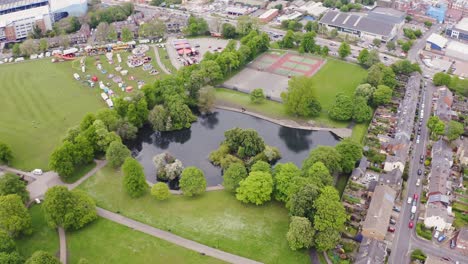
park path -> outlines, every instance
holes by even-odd
[[[112,221],[126,226],[133,229],[147,234],[167,241],[172,243],[197,252],[201,254],[213,257],[230,263],[239,264],[260,264],[261,262],[254,261],[243,257],[232,254],[213,248],[207,246],[181,237],[173,234],[169,232],[159,229],[153,227],[112,212],[98,207],[97,209],[98,215],[102,217]]]
[[[62,264],[66,264],[67,262],[67,250],[66,237],[65,230],[61,227],[59,227],[58,230],[60,245],[60,261]]]
[[[338,128],[318,127],[307,124],[300,124],[292,120],[286,120],[276,119],[265,116],[258,113],[247,110],[243,111],[239,108],[235,108],[230,106],[226,106],[218,103],[215,106],[215,108],[231,111],[237,112],[249,115],[260,118],[265,120],[282,126],[291,128],[307,130],[322,131],[328,131],[333,133],[339,137],[342,138],[350,137],[352,134],[352,130],[348,128]]]
[[[75,189],[77,187],[86,180],[93,175],[99,170],[105,166],[107,165],[108,161],[106,160],[95,160],[96,164],[96,167],[94,168],[85,175],[82,177],[77,181],[71,184],[62,184],[66,186],[67,186],[68,189],[71,190]]]
[[[162,70],[163,71],[167,74],[171,74],[170,70],[168,70],[162,62],[160,58],[160,53],[159,55],[158,48],[154,45],[152,46],[154,50],[157,63]]]

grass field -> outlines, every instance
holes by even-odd
[[[157,47],[160,58],[161,61],[165,67],[173,73],[177,71],[175,67],[173,65],[168,56],[167,50],[165,48],[161,48]]]
[[[43,250],[50,253],[54,255],[58,254],[59,250],[59,240],[57,231],[49,227],[46,222],[41,207],[38,205],[34,205],[29,209],[32,219],[32,225],[33,231],[32,235],[22,237],[16,240],[17,247],[21,255],[26,258],[30,257],[35,251],[39,250]]]
[[[85,259],[92,263],[131,263],[135,264],[158,263],[170,263],[172,264],[193,263],[219,264],[224,262],[210,257],[201,255],[197,252],[189,250],[165,241],[118,224],[103,218],[99,218],[81,230],[73,232],[67,232],[68,263],[74,264],[78,263],[81,259]]]
[[[65,182],[66,183],[73,183],[80,179],[82,177],[91,170],[96,167],[96,164],[93,160],[93,162],[77,168],[69,178],[65,178],[61,180]]]
[[[47,59],[31,61],[0,66],[0,103],[1,107],[0,116],[0,141],[5,142],[11,146],[14,156],[14,160],[10,165],[17,168],[28,170],[36,168],[47,169],[49,156],[69,128],[79,123],[83,116],[89,112],[94,112],[105,105],[101,100],[96,89],[92,90],[75,81],[72,76],[74,71],[70,62],[52,63]]]
[[[171,196],[168,201],[158,202],[148,194],[140,199],[130,199],[122,189],[122,175],[106,166],[78,187],[96,199],[98,206],[102,207],[114,212],[119,211],[123,215],[153,226],[172,232],[183,237],[232,253],[267,263],[306,263],[310,262],[305,251],[293,251],[289,249],[285,236],[288,230],[289,220],[287,211],[282,204],[273,202],[262,206],[246,205],[236,200],[233,195],[224,191],[210,192],[204,194],[200,197],[190,198],[179,196]]]

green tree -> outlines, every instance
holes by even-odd
[[[201,18],[198,18],[192,15],[191,15],[188,20],[187,27],[186,26],[185,31],[188,35],[192,36],[205,35],[209,32],[209,30],[208,24],[205,19]]]
[[[235,26],[229,23],[224,23],[222,26],[222,36],[226,39],[232,39],[236,38],[237,34]]]
[[[298,76],[290,79],[287,92],[283,92],[281,96],[287,112],[293,115],[305,117],[309,117],[318,116],[322,110],[321,106],[316,97],[313,87],[313,80],[305,76]]]
[[[359,52],[359,54],[357,58],[358,63],[364,66],[367,60],[369,55],[369,51],[365,48],[363,49]]]
[[[331,118],[335,120],[346,121],[351,119],[353,114],[353,103],[352,99],[348,96],[342,93],[340,93],[336,95],[336,96],[334,104],[330,107],[329,112],[330,119]]]
[[[314,32],[308,32],[304,34],[302,40],[300,44],[300,49],[307,53],[309,53],[316,52],[318,47],[319,49],[321,48],[317,46],[315,40],[316,33]]]
[[[121,40],[124,42],[129,42],[129,41],[133,40],[134,37],[132,32],[128,27],[124,27],[123,29],[122,27],[121,36]]]
[[[83,118],[81,122],[80,123],[80,129],[81,131],[85,131],[87,129],[91,126],[93,125],[93,124],[96,120],[96,116],[92,113],[87,113]]]
[[[387,50],[391,51],[396,49],[396,45],[394,41],[388,41],[386,45],[387,49]]]
[[[240,181],[246,178],[247,176],[247,171],[244,165],[240,163],[233,163],[224,171],[223,176],[223,185],[225,189],[229,191],[234,192],[239,186]]]
[[[328,46],[322,46],[322,48],[320,52],[323,57],[324,57],[328,56],[329,50]]]
[[[367,82],[368,83],[372,86],[376,87],[377,85],[381,84],[383,76],[383,70],[386,66],[382,64],[378,63],[380,64],[376,64],[370,67],[368,71]]]
[[[94,200],[82,191],[70,191],[64,186],[55,186],[49,189],[48,189],[45,195],[44,203],[42,207],[44,211],[45,217],[49,225],[54,228],[61,227],[67,230],[76,230],[83,227],[97,218],[96,206]]]
[[[393,89],[394,88],[396,87],[397,83],[396,76],[392,68],[390,67],[384,67],[382,70],[382,75],[381,84],[385,85]]]
[[[339,53],[340,58],[344,59],[345,58],[351,54],[351,49],[349,44],[345,42],[342,42],[338,50],[338,55]]]
[[[45,251],[35,251],[32,256],[27,260],[25,264],[60,264],[61,262],[55,257],[51,254]]]
[[[71,142],[65,141],[62,145],[56,148],[52,154],[49,161],[49,167],[53,170],[59,174],[59,176],[65,179],[71,176],[75,168],[74,165],[74,150],[75,150],[74,146]]]
[[[185,196],[190,196],[199,195],[204,193],[206,189],[206,180],[203,172],[199,168],[195,167],[188,167],[183,170],[179,184],[180,188]]]
[[[373,45],[377,46],[375,47],[380,47],[382,42],[381,41],[381,40],[376,38],[374,39],[373,40]]]
[[[383,85],[378,85],[373,95],[372,102],[374,106],[384,105],[390,103],[392,98],[392,93],[393,93],[392,89],[387,86]]]
[[[292,30],[288,30],[283,38],[280,42],[280,46],[283,48],[292,48],[294,47],[295,39],[294,32]]]
[[[358,85],[355,91],[355,95],[354,93],[355,98],[360,97],[362,97],[366,99],[366,102],[369,102],[372,97],[375,90],[375,87],[374,87],[367,83],[363,84]]]
[[[443,121],[437,116],[431,116],[428,120],[427,124],[426,124],[429,129],[430,130],[432,139],[435,140],[439,137],[437,136],[443,135],[445,132],[445,125]]]
[[[271,200],[271,196],[273,189],[273,180],[271,174],[266,172],[258,171],[250,172],[248,177],[245,179],[240,181],[239,186],[236,191],[236,199],[245,203],[251,203],[259,205]]]
[[[310,248],[313,243],[313,239],[315,232],[310,221],[306,217],[302,217],[292,216],[288,231],[286,237],[290,247],[292,250],[296,250],[304,248]]]
[[[29,193],[26,188],[26,183],[23,181],[16,175],[10,173],[6,173],[6,174],[0,177],[0,195],[4,195],[15,194],[19,195],[24,203],[26,203],[29,199]]]
[[[106,152],[106,158],[108,161],[110,166],[117,168],[121,166],[125,160],[126,158],[131,157],[131,153],[129,149],[123,144],[119,141],[113,141],[109,146]]]
[[[271,167],[269,163],[260,160],[260,161],[255,162],[252,166],[250,170],[251,172],[254,171],[260,171],[264,172],[271,173]]]
[[[263,90],[264,89],[258,88],[256,89],[254,89],[250,94],[250,102],[258,104],[264,102],[265,98],[265,96]]]
[[[340,233],[344,228],[344,223],[346,222],[347,218],[346,212],[342,204],[337,190],[331,186],[327,186],[322,189],[320,194],[314,202],[314,207],[316,212],[314,215],[314,228],[317,232],[315,239],[317,250],[324,251],[331,249],[335,247],[340,238]]]
[[[15,252],[16,250],[16,246],[15,242],[12,237],[11,237],[4,231],[0,231],[0,252],[4,252],[8,253]]]
[[[166,31],[166,27],[165,23],[158,19],[155,19],[147,23],[142,24],[139,28],[139,29],[138,33],[140,37],[150,38],[159,37],[165,36],[164,35]]]
[[[372,119],[372,113],[373,115],[372,107],[368,106],[366,98],[360,96],[356,96],[354,99],[353,115],[352,117],[357,123],[361,123],[369,121]]]
[[[145,194],[148,187],[142,166],[133,158],[130,157],[125,159],[124,163],[122,166],[122,170],[124,174],[123,185],[125,190],[130,197],[135,198],[141,197]]]
[[[432,26],[432,22],[428,21],[425,21],[424,23],[426,27],[430,28]]]
[[[136,138],[138,130],[139,129],[125,119],[119,119],[116,125],[115,133],[123,139],[126,140],[131,140]]]
[[[10,147],[5,143],[1,142],[0,143],[0,163],[4,163],[9,164],[9,162],[11,162],[13,158],[13,154]]]
[[[119,120],[120,118],[117,112],[112,109],[101,109],[100,111],[99,109],[95,116],[96,118],[97,119],[102,121],[106,127],[108,131],[116,131],[118,126]]]
[[[433,77],[433,81],[434,85],[439,86],[441,86],[446,85],[444,86],[449,86],[451,82],[451,77],[450,75],[443,72],[438,72],[440,73],[436,73]]]
[[[13,56],[18,57],[21,55],[20,45],[19,43],[15,43],[12,48],[12,50]]]
[[[279,164],[275,166],[275,172],[274,183],[275,181],[274,198],[278,201],[287,202],[292,194],[289,193],[290,189],[290,183],[294,177],[300,176],[300,171],[298,167],[293,163],[287,163],[283,164]]]
[[[22,234],[26,235],[32,233],[31,224],[31,217],[28,212],[19,195],[15,194],[10,194],[8,195],[0,196],[0,231],[6,232],[10,237],[16,237]]]
[[[411,48],[412,46],[412,41],[406,41],[408,42],[404,42],[401,46],[401,49],[405,52],[407,53]]]
[[[354,141],[350,138],[345,138],[337,144],[335,148],[340,155],[341,157],[341,165],[343,172],[348,173],[349,173],[354,169],[356,161],[360,160],[363,154],[362,151],[362,145]]]
[[[302,170],[304,174],[317,162],[322,162],[329,170],[331,174],[341,171],[341,156],[339,152],[333,147],[329,146],[319,146],[310,152],[308,158],[303,161]]]
[[[314,182],[316,186],[321,188],[325,186],[329,186],[333,185],[333,179],[328,168],[327,168],[323,162],[319,161],[313,164],[304,174],[307,177],[312,179],[312,182]]]
[[[380,61],[379,54],[377,50],[371,50],[368,55],[366,59],[363,64],[364,66],[364,67],[368,68],[375,64],[380,63]]]
[[[292,194],[288,202],[289,208],[289,214],[292,216],[307,217],[311,222],[314,219],[315,209],[313,205],[315,200],[319,194],[319,188],[314,184],[306,184],[298,191]]]
[[[198,99],[198,103],[197,105],[199,110],[203,113],[208,113],[212,111],[216,99],[215,92],[214,88],[211,86],[204,86],[206,87],[202,87],[199,91]]]
[[[166,183],[161,182],[157,182],[151,189],[151,195],[155,197],[158,200],[165,200],[169,198],[170,194],[169,189]]]
[[[464,132],[464,128],[463,124],[456,121],[451,120],[448,124],[447,129],[446,135],[450,142],[460,137]],[[1,190],[0,189],[0,192],[1,194]],[[1,186],[0,188],[1,189]]]
[[[39,45],[39,51],[43,52],[47,51],[48,47],[48,43],[47,39],[44,39],[44,38],[40,40]]]
[[[252,32],[256,32],[259,27],[260,22],[258,18],[247,15],[244,15],[237,18],[237,33],[241,36],[245,36],[251,33]]]
[[[11,253],[4,252],[0,252],[0,263],[11,264],[23,264],[24,262],[24,260],[22,256],[17,252],[9,252]]]

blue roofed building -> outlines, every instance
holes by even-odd
[[[447,5],[443,4],[438,4],[434,6],[429,6],[429,7],[426,12],[426,15],[437,20],[439,23],[443,23],[444,21],[447,10]]]

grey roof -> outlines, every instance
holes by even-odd
[[[372,15],[385,16],[384,19],[391,21],[395,23],[400,23],[404,21],[405,19],[406,14],[405,13],[392,8],[382,7],[377,6],[369,12],[369,15]]]
[[[375,189],[365,220],[362,225],[363,233],[368,230],[372,233],[384,234],[382,235],[385,236],[392,211],[396,194],[395,190],[385,185],[378,185]]]
[[[453,215],[449,214],[449,213],[446,207],[440,204],[428,203],[427,204],[425,215],[425,218],[434,217],[439,217],[443,219],[446,223],[453,223],[454,218]]]
[[[335,11],[332,10],[327,12],[322,18],[319,22],[332,26],[345,28],[353,30],[362,31],[378,35],[386,36],[390,36],[395,25],[394,23],[380,19],[376,19],[375,17],[363,16]]]
[[[380,175],[379,182],[382,184],[394,185],[398,184],[398,186],[401,182],[402,178],[402,174],[403,174],[401,170],[397,168],[396,168],[392,170],[393,171],[383,173]]]
[[[48,0],[1,0],[0,3],[0,11],[5,10],[11,9],[23,6],[39,3],[48,2]]]
[[[385,258],[387,254],[387,246],[385,242],[379,241],[375,239],[367,238],[364,237],[362,241],[357,255],[356,256],[355,264],[380,264],[385,262]]]
[[[429,193],[440,193],[445,194],[447,190],[447,180],[450,174],[450,169],[453,163],[453,155],[452,150],[446,142],[441,139],[434,143],[432,150],[432,154],[431,172],[429,184]]]
[[[428,201],[428,203],[440,202],[446,204],[446,206],[449,202],[449,197],[446,195],[442,195],[444,194],[436,193],[438,194],[433,194],[429,196]]]

